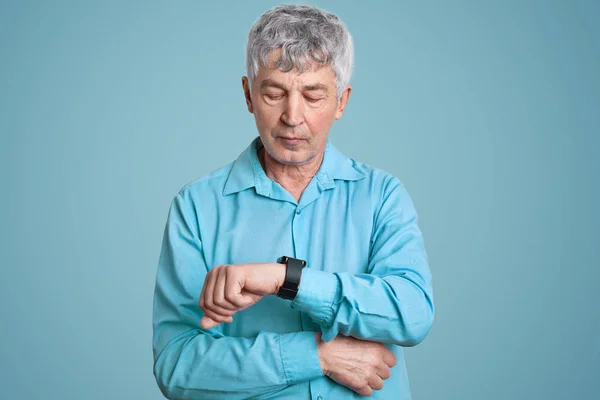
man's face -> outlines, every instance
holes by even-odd
[[[334,74],[330,67],[304,69],[302,75],[296,70],[285,72],[272,67],[280,52],[273,52],[270,69],[261,65],[250,92],[247,77],[242,80],[249,112],[254,114],[258,131],[266,150],[270,156],[280,163],[288,165],[303,165],[308,163],[324,151],[329,130],[334,120],[341,118],[351,90],[349,86],[344,90],[341,100],[337,102]]]

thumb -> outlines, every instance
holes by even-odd
[[[213,327],[217,326],[221,323],[219,322],[214,320],[209,317],[205,316],[203,316],[200,322],[200,326],[205,329],[209,329]]]
[[[250,292],[246,291],[245,291],[240,294],[240,299],[243,304],[242,306],[245,308],[250,306],[259,301],[263,296],[263,295]]]

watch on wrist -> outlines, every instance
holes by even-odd
[[[306,261],[286,256],[282,256],[276,261],[279,263],[286,264],[286,269],[285,280],[276,296],[289,300],[293,300],[297,295],[300,283],[302,272],[302,268],[306,267]]]

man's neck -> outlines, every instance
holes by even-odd
[[[323,160],[323,153],[317,156],[304,165],[295,166],[283,164],[274,159],[265,150],[263,146],[258,152],[258,158],[264,171],[269,178],[278,183],[285,189],[292,194],[295,199],[299,202],[302,193],[308,185],[313,177],[318,171]]]

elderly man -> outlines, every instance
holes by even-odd
[[[255,117],[258,135],[237,160],[183,187],[173,200],[166,225],[156,280],[153,321],[154,374],[165,397],[176,399],[347,399],[368,396],[383,399],[409,399],[411,395],[401,346],[413,346],[422,341],[431,328],[434,313],[430,270],[413,203],[402,183],[394,176],[341,155],[327,137],[333,121],[342,117],[351,92],[349,83],[353,54],[352,40],[342,22],[334,15],[310,6],[281,6],[264,13],[250,30],[247,46],[247,77],[241,78],[247,106]]]

